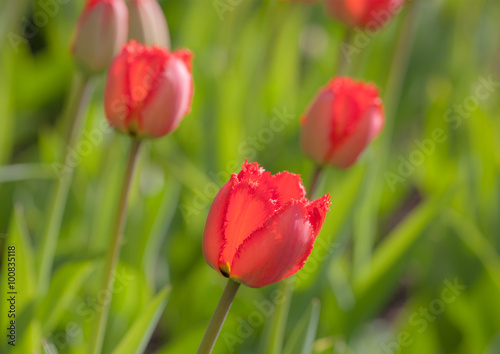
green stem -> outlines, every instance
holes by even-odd
[[[323,170],[323,166],[319,165],[316,165],[316,166],[311,179],[308,191],[307,190],[309,199],[313,198],[319,185],[319,181]]]
[[[48,219],[44,232],[40,250],[39,261],[38,286],[38,293],[43,296],[47,291],[49,286],[54,257],[61,226],[63,216],[75,166],[73,161],[71,160],[70,155],[79,139],[85,121],[84,116],[84,112],[90,100],[92,90],[92,86],[89,81],[89,77],[83,76],[75,75],[75,83],[73,89],[73,93],[66,112],[66,117],[70,119],[71,130],[67,142],[64,165],[54,166],[59,178],[53,195],[50,204]]]
[[[93,336],[91,340],[90,353],[97,354],[101,353],[102,349],[111,300],[114,277],[114,273],[118,262],[123,235],[123,230],[125,225],[128,196],[135,168],[141,141],[134,138],[130,151],[126,170],[116,216],[114,229],[105,260],[103,288],[110,298],[104,303],[102,308],[99,313]]]
[[[204,336],[197,352],[199,354],[211,353],[221,329],[226,318],[236,293],[240,285],[241,284],[229,279],[228,280],[225,289],[213,315],[209,323]]]

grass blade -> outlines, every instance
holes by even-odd
[[[320,303],[319,299],[313,299],[310,306],[306,311],[301,319],[293,330],[283,352],[285,354],[309,354],[313,352],[313,348],[316,336],[320,313]]]
[[[165,287],[151,302],[146,308],[112,353],[121,354],[143,353],[162,314],[166,304],[170,290],[170,287]]]
[[[39,318],[43,319],[42,332],[45,336],[49,335],[58,323],[65,310],[71,302],[74,296],[82,286],[88,277],[93,268],[93,264],[89,262],[78,262],[66,264],[59,269],[54,275],[47,295],[44,299],[40,306],[39,313]]]

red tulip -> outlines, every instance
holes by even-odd
[[[283,172],[273,176],[255,163],[245,162],[239,175],[232,174],[229,182],[224,185],[215,198],[209,212],[203,237],[203,254],[208,264],[224,276],[251,287],[260,287],[277,282],[294,274],[302,268],[312,249],[314,241],[320,230],[330,203],[328,194],[312,202],[305,198],[305,190],[299,176],[288,172]]]
[[[353,164],[364,149],[380,132],[384,123],[384,110],[377,89],[374,85],[361,82],[356,82],[349,78],[340,77],[334,79],[325,87],[320,90],[302,120],[301,141],[302,148],[307,155],[320,164],[329,164],[342,168],[346,168]]]
[[[148,45],[156,45],[168,48],[170,47],[170,40],[168,28],[165,16],[162,9],[156,0],[131,0],[127,3],[129,10],[129,39],[134,39],[141,43]]]
[[[108,73],[104,98],[106,116],[111,126],[119,131],[132,135],[142,137],[159,137],[169,133],[176,129],[185,115],[189,112],[193,89],[191,70],[191,62],[192,54],[186,50],[179,50],[171,53],[167,48],[154,47],[147,47],[132,40],[114,60]]]
[[[123,0],[89,0],[79,18],[77,26],[76,32],[72,46],[72,52],[77,62],[85,72],[90,74],[97,73],[106,69],[127,39],[128,23],[128,13],[126,5]]]
[[[326,8],[328,13],[333,17],[351,27],[360,27],[375,30],[383,26],[395,15],[400,12],[402,6],[405,0],[326,0]]]

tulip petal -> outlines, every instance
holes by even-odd
[[[322,197],[315,200],[309,202],[306,206],[307,211],[308,215],[308,219],[311,224],[313,231],[314,238],[317,236],[322,226],[326,216],[326,214],[329,210],[329,206],[331,205],[330,199],[330,195],[328,194]]]
[[[112,126],[127,133],[136,133],[140,126],[140,118],[139,113],[145,104],[152,91],[159,85],[158,78],[164,69],[168,53],[157,48],[147,48],[132,40],[116,58],[113,63],[108,74],[105,96],[106,114]]]
[[[128,2],[129,10],[129,37],[147,45],[156,45],[168,48],[170,47],[170,38],[167,23],[162,8],[156,0],[132,0]]]
[[[192,52],[186,49],[179,49],[172,53],[172,55],[183,62],[190,75],[192,75],[192,60],[193,56]],[[190,87],[189,94],[189,100],[188,105],[184,114],[186,114],[190,113],[191,107],[191,102],[194,94],[194,90],[193,79],[189,80]]]
[[[226,216],[225,232],[226,242],[219,263],[227,264],[231,262],[238,247],[256,230],[264,225],[265,221],[275,213],[276,207],[272,202],[271,193],[267,190],[263,190],[262,185],[244,180],[239,182],[232,191]]]
[[[331,114],[332,120],[330,135],[332,149],[335,149],[342,145],[346,139],[356,131],[365,113],[376,104],[381,105],[381,101],[378,95],[378,90],[374,85],[357,82],[345,77],[340,77],[331,81],[327,88],[332,91],[334,95]]]
[[[219,267],[219,259],[225,243],[224,232],[225,226],[226,214],[228,209],[229,201],[232,189],[237,179],[233,173],[229,182],[225,184],[216,196],[209,211],[204,231],[202,246],[204,258],[209,265],[221,274]]]
[[[363,1],[352,0],[346,1],[330,0],[326,2],[327,12],[332,16],[343,22],[349,26],[355,26],[359,24],[360,19],[364,14],[364,10]]]
[[[308,212],[301,201],[293,201],[268,220],[263,227],[259,229],[246,239],[236,252],[232,263],[230,276],[250,287],[260,287],[277,282],[286,277],[295,273],[302,268],[313,247],[314,238],[312,226],[308,220]]]
[[[384,112],[382,102],[380,98],[377,98],[373,104],[373,105],[371,109],[374,111],[372,119],[372,126],[370,132],[369,141],[371,141],[375,139],[380,133],[381,132],[384,125]]]
[[[361,82],[356,82],[346,77],[337,77],[329,82],[327,86],[321,89],[307,113],[302,123],[301,142],[302,148],[306,154],[320,164],[331,164],[344,169],[354,163],[367,144],[377,136],[382,128],[384,122],[382,101],[378,95],[378,90],[374,85]]]
[[[331,126],[331,110],[334,100],[334,93],[328,90],[324,90],[316,97],[303,120],[301,132],[301,145],[304,152],[318,163],[323,164],[327,162],[324,158],[326,153],[331,148],[330,136],[330,132],[326,127]]]
[[[350,27],[363,27],[375,30],[385,25],[392,17],[398,13],[405,0],[327,0],[326,3],[327,12],[333,17],[343,22]]]
[[[251,181],[257,182],[263,178],[270,178],[271,174],[265,171],[264,168],[260,167],[258,163],[254,162],[249,164],[245,158],[245,162],[242,165],[242,169],[238,175],[238,179],[242,181],[245,180],[250,182]]]
[[[165,68],[165,64],[168,59],[168,53],[165,51],[154,47],[150,48],[145,47],[134,41],[132,44],[137,52],[132,52],[129,58],[130,62],[128,76],[130,92],[134,109],[138,112],[144,106],[148,98],[152,93],[160,84],[160,76]]]
[[[189,107],[192,94],[192,83],[191,76],[184,62],[171,54],[163,71],[158,77],[158,80],[153,87],[141,113],[140,130],[148,132],[151,136],[162,136],[172,131],[177,128]]]
[[[282,206],[288,203],[292,200],[300,200],[305,197],[306,192],[304,187],[300,176],[296,174],[290,173],[286,171],[273,175],[270,184],[270,188],[273,188],[274,194],[279,206]]]
[[[104,95],[104,100],[106,117],[112,127],[123,132],[127,132],[127,127],[131,116],[129,113],[131,109],[129,104],[130,102],[126,73],[128,72],[127,59],[127,55],[123,53],[120,53],[113,62],[108,72],[108,76],[106,82],[106,87]]]
[[[125,3],[121,1],[111,0],[100,0],[88,2],[78,22],[77,29],[74,41],[72,45],[72,52],[83,67],[90,72],[98,72],[103,70],[107,67],[121,47],[126,41],[127,33],[128,13]]]
[[[379,132],[382,126],[380,122],[383,121],[382,114],[380,107],[374,105],[366,111],[358,125],[352,134],[347,137],[337,149],[332,151],[327,158],[330,164],[332,164],[342,168],[347,168],[355,162],[361,153],[370,142]]]

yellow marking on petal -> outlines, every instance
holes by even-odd
[[[219,264],[219,269],[224,277],[229,278],[230,276],[230,267],[229,263],[224,264],[220,265]]]

